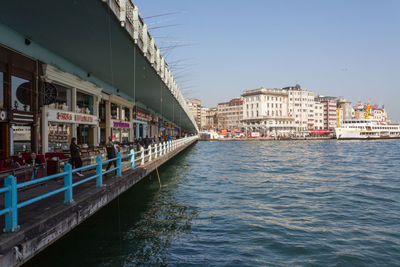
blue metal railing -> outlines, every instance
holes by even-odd
[[[142,148],[136,152],[132,149],[129,154],[123,155],[118,152],[116,158],[106,160],[102,161],[101,156],[97,156],[96,163],[78,168],[72,170],[72,166],[68,162],[64,168],[64,172],[25,182],[17,184],[16,176],[10,175],[4,179],[4,187],[0,188],[0,194],[4,194],[4,209],[0,210],[0,216],[4,215],[5,223],[4,232],[13,232],[19,230],[18,221],[18,209],[29,205],[59,193],[64,192],[64,203],[73,203],[73,188],[77,186],[95,179],[97,188],[103,186],[103,175],[115,171],[117,177],[121,177],[122,173],[122,168],[129,166],[132,171],[135,167],[135,162],[140,161],[140,165],[142,165],[166,154],[191,141],[198,137],[190,137],[166,142],[158,144],[151,145],[146,149]],[[18,203],[18,190],[23,188],[55,179],[60,177],[64,177],[64,186],[55,190],[43,194],[25,201]],[[73,173],[81,171],[87,171],[90,170],[95,170],[95,174],[91,176],[75,182],[73,182]],[[103,165],[115,161],[116,167],[103,171]]]

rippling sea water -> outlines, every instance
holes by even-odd
[[[198,142],[160,169],[163,186],[160,191],[155,173],[151,175],[31,261],[27,265],[36,266],[115,266],[158,265],[205,266],[209,265],[246,266],[359,266],[400,266],[400,140],[364,141],[332,141],[236,142]]]

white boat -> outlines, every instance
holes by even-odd
[[[379,139],[400,138],[400,124],[387,124],[374,119],[351,119],[349,120],[344,120],[339,127],[334,129],[335,137],[338,139]]]

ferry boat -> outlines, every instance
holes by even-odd
[[[377,139],[400,138],[400,124],[387,124],[374,119],[366,118],[364,119],[358,119],[344,120],[340,126],[334,129],[334,134],[337,139]]]

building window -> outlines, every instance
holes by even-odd
[[[130,113],[130,109],[128,107],[124,107],[122,108],[122,112],[121,116],[122,114],[121,120],[128,121],[129,121]]]
[[[56,87],[57,91],[57,96],[54,102],[54,103],[49,104],[49,108],[57,109],[69,111],[73,110],[70,108],[72,107],[71,103],[71,90],[62,86],[56,84],[52,84]]]
[[[77,91],[76,94],[76,112],[80,113],[89,114],[93,114],[93,96],[91,95],[89,95],[79,91]]]
[[[99,105],[99,116],[100,122],[106,122],[106,104],[104,100],[102,100]]]
[[[119,106],[117,104],[111,103],[111,119],[115,119],[115,120],[120,118],[119,113]]]
[[[28,80],[26,80],[15,76],[11,76],[11,86],[12,90],[11,107],[12,110],[24,111],[29,112],[31,108],[32,85],[32,83]]]

